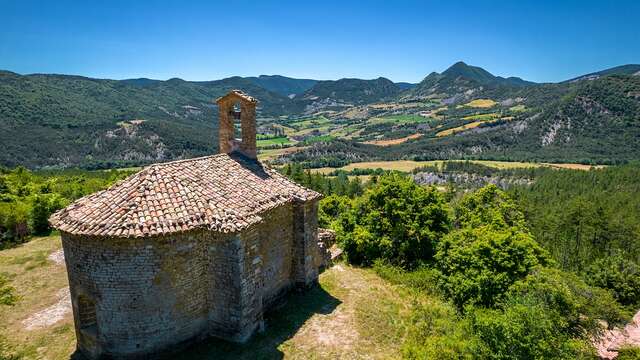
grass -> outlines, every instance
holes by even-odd
[[[267,161],[275,159],[280,156],[287,154],[293,153],[301,150],[306,147],[293,146],[293,147],[274,149],[260,149],[258,154],[258,158],[262,161]]]
[[[469,102],[463,105],[459,106],[460,107],[484,108],[489,108],[494,106],[497,104],[494,100],[488,99],[477,99]]]
[[[414,293],[383,279],[372,270],[355,268],[344,264],[338,264],[321,274],[318,287],[302,293],[292,293],[281,307],[265,315],[265,331],[256,335],[247,344],[237,344],[211,339],[172,357],[178,359],[260,359],[289,358],[293,359],[376,358],[380,359],[399,358],[416,303],[428,301],[442,303],[436,298],[417,298]],[[16,305],[9,307],[0,307],[0,335],[5,336],[10,346],[26,358],[69,359],[75,349],[75,334],[70,313],[62,320],[44,329],[27,331],[22,322],[32,314],[48,307],[57,301],[56,293],[67,285],[65,267],[44,259],[51,253],[59,249],[61,245],[59,236],[53,236],[36,238],[16,248],[0,251],[0,272],[7,274],[21,298]]]
[[[310,144],[318,142],[329,142],[335,139],[333,136],[329,135],[322,135],[320,136],[315,136],[305,139],[304,142],[306,144]]]
[[[330,122],[330,120],[323,116],[318,116],[320,117],[310,118],[290,123],[288,125],[293,127],[300,128],[316,127],[320,125],[326,124]]]
[[[515,112],[522,112],[526,110],[526,106],[522,104],[508,108],[512,111]]]
[[[276,145],[286,145],[294,143],[292,142],[285,136],[281,137],[277,137],[268,139],[257,140],[257,147],[266,147]]]
[[[23,321],[33,314],[54,305],[58,300],[58,291],[68,286],[66,271],[63,266],[58,265],[47,259],[48,255],[61,248],[60,236],[53,236],[35,238],[30,241],[15,248],[0,251],[0,272],[7,275],[19,298],[14,306],[0,306],[0,336],[6,337],[9,343],[17,349],[19,355],[29,358],[41,358],[45,354],[47,359],[67,359],[75,348],[75,336],[71,314],[67,314],[63,320],[47,328],[32,330],[26,330]]]

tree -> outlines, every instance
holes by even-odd
[[[38,235],[42,235],[47,234],[50,230],[48,219],[51,214],[48,200],[45,196],[39,195],[35,195],[30,212],[30,226],[33,234]]]
[[[423,261],[432,260],[436,243],[448,231],[450,222],[446,205],[441,194],[434,187],[422,187],[414,183],[410,178],[397,174],[390,174],[380,177],[376,185],[366,191],[362,197],[357,198],[351,210],[341,216],[339,238],[349,260],[355,264],[371,265],[374,260],[382,258],[394,264],[409,268],[414,267]]]
[[[602,258],[596,261],[586,269],[584,277],[589,284],[611,290],[618,301],[624,305],[636,307],[640,304],[640,266],[634,262],[626,259],[620,254],[614,255]]]
[[[536,243],[531,235],[516,228],[510,228],[502,230],[494,229],[490,225],[477,228],[466,228],[455,231],[446,236],[439,246],[435,258],[435,265],[441,274],[440,286],[445,294],[452,300],[459,310],[463,310],[466,305],[472,304],[490,307],[495,306],[513,283],[525,277],[536,266],[549,264],[550,260],[546,252]]]

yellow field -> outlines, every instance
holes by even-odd
[[[477,121],[470,123],[457,127],[441,131],[436,134],[437,137],[442,137],[450,135],[456,132],[463,131],[475,128],[482,124],[486,122],[487,121]]]
[[[358,163],[354,163],[338,168],[331,168],[327,167],[323,168],[309,169],[313,172],[327,174],[339,169],[340,170],[350,171],[354,169],[375,169],[380,168],[384,170],[393,170],[405,172],[409,172],[419,167],[428,166],[441,166],[444,160],[423,161],[399,160],[397,161],[360,162]],[[521,162],[493,161],[477,160],[469,160],[471,162],[499,169],[520,168],[528,168],[544,166],[552,166],[552,164],[545,164]],[[463,160],[449,160],[452,161],[465,161]]]
[[[578,164],[556,163],[543,163],[543,165],[558,168],[576,170],[589,170],[592,168],[600,169],[606,167],[606,165],[594,165]]]
[[[488,113],[486,114],[481,114],[471,115],[461,118],[464,120],[476,120],[483,121],[492,120],[498,118],[500,115],[497,113]]]
[[[400,144],[410,140],[419,138],[424,134],[417,133],[402,138],[392,139],[378,140],[374,140],[363,142],[366,144],[370,144],[380,146],[388,146]]]
[[[494,100],[488,99],[477,99],[470,102],[460,106],[458,107],[462,107],[485,108],[489,108],[494,106],[497,104]]]

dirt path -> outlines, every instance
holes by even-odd
[[[71,303],[71,299],[69,289],[70,288],[66,287],[58,291],[57,296],[59,300],[53,305],[35,313],[28,318],[22,321],[25,329],[30,331],[45,328],[53,325],[65,319],[66,316],[72,312]]]
[[[56,294],[58,301],[54,304],[46,308],[35,313],[21,322],[28,331],[45,328],[51,326],[63,320],[72,310],[70,292],[69,287],[63,287]],[[63,249],[59,249],[51,253],[47,258],[54,263],[59,266],[65,267],[65,261]]]

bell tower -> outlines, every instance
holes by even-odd
[[[239,152],[252,159],[257,159],[256,138],[256,106],[258,101],[240,90],[232,90],[226,95],[217,99],[216,102],[218,106],[219,118],[219,153],[226,153]],[[240,125],[240,136],[237,136],[235,123],[239,121]]]

